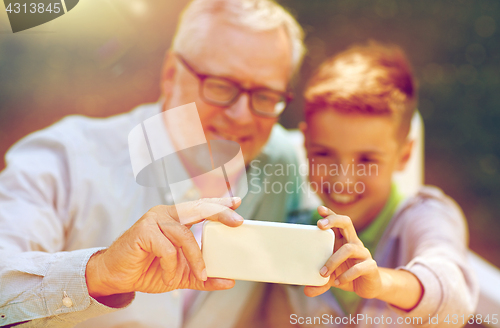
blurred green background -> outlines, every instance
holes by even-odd
[[[500,2],[495,0],[280,0],[282,4],[292,12],[305,29],[308,52],[299,77],[294,85],[296,99],[280,119],[286,128],[295,128],[301,119],[302,93],[304,84],[311,72],[321,61],[354,43],[365,42],[370,39],[398,44],[407,52],[420,84],[420,109],[425,123],[425,182],[440,187],[461,205],[468,219],[471,236],[471,248],[496,265],[500,266],[500,67]],[[187,1],[127,0],[86,0],[81,2],[71,12],[51,22],[16,34],[12,34],[4,6],[0,4],[0,156],[17,140],[28,133],[46,126],[69,114],[81,114],[100,117],[128,111],[140,103],[157,101],[159,94],[160,69],[165,51],[169,47],[179,14]]]

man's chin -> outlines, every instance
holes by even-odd
[[[252,141],[251,145],[250,143],[246,145],[240,145],[241,147],[242,152],[244,160],[246,166],[250,165],[250,163],[258,157],[263,146],[257,146]],[[259,151],[255,151],[255,149],[259,149]]]

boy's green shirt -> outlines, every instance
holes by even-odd
[[[382,236],[393,216],[398,206],[403,199],[403,196],[399,193],[395,184],[392,184],[390,196],[383,208],[374,220],[370,224],[370,225],[358,233],[359,238],[370,252],[372,256],[375,254],[376,248]],[[346,314],[352,314],[356,313],[357,308],[362,298],[357,295],[356,293],[342,290],[334,287],[330,289]],[[315,210],[314,212],[311,221],[314,225],[322,218]]]

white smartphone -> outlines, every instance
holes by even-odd
[[[322,230],[315,226],[249,220],[245,220],[241,226],[234,228],[228,227],[218,222],[205,221],[203,228],[202,241],[202,252],[206,267],[208,277],[213,277],[233,279],[298,285],[321,286],[328,282],[329,277],[323,277],[318,273],[333,252],[334,246],[334,234],[332,230]]]

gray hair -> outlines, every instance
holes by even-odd
[[[200,39],[204,36],[208,26],[214,18],[219,17],[236,26],[246,27],[255,31],[266,31],[275,29],[283,26],[289,38],[291,44],[292,64],[292,73],[296,72],[300,66],[305,50],[303,42],[304,34],[302,29],[295,19],[285,9],[275,2],[271,0],[193,0],[185,9],[181,17],[172,45],[172,50],[182,53],[187,53],[197,51]]]

